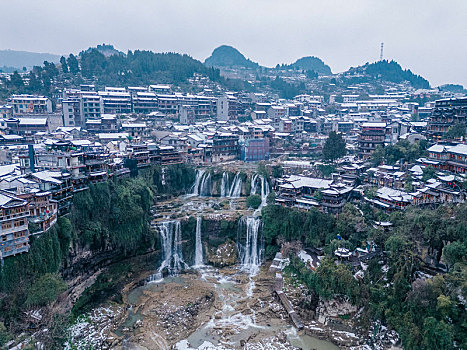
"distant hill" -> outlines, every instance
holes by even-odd
[[[115,49],[113,45],[103,43],[102,45],[98,45],[95,47],[91,47],[86,50],[81,52],[80,56],[85,52],[89,53],[92,50],[96,50],[103,54],[105,57],[109,57],[113,55],[124,55],[126,54],[121,51]]]
[[[315,72],[321,75],[331,75],[332,73],[331,68],[323,62],[320,58],[313,56],[306,56],[308,57],[303,57],[299,59],[295,62],[289,65],[284,65],[280,68],[295,68],[303,70],[310,70]]]
[[[24,51],[8,50],[0,50],[0,67],[16,68],[16,69],[20,70],[24,67],[31,68],[34,66],[41,66],[45,60],[46,61],[56,63],[60,61],[60,56],[58,55],[47,53],[40,53]]]
[[[397,83],[401,83],[407,80],[414,88],[429,88],[430,86],[429,81],[419,75],[414,74],[410,69],[403,69],[400,64],[393,60],[389,61],[387,60],[383,60],[372,63],[366,63],[365,65],[354,68],[350,68],[347,72],[349,74],[364,74],[372,78]]]
[[[256,63],[248,59],[241,53],[236,49],[227,45],[223,45],[218,47],[212,52],[211,56],[206,59],[204,63],[205,65],[213,67],[234,67],[251,68],[255,69],[259,67],[258,63]]]
[[[464,86],[459,84],[445,84],[438,87],[441,91],[447,91],[455,93],[462,93],[466,91],[467,91],[467,89],[464,89]]]

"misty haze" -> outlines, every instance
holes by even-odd
[[[197,1],[121,0],[42,1],[20,0],[3,4],[0,46],[0,349],[237,350],[394,350],[399,349],[442,350],[467,349],[467,65],[466,1],[429,1],[201,0]]]

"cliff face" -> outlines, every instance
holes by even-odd
[[[202,218],[201,231],[201,237],[203,248],[204,264],[212,261],[216,261],[216,266],[227,266],[235,264],[237,261],[238,254],[235,242],[237,238],[238,226],[239,217],[222,218],[220,216],[218,220],[207,218]],[[195,251],[196,227],[196,218],[190,217],[189,219],[182,222],[182,249],[185,262],[190,266],[194,265]],[[227,250],[231,253],[221,254],[221,252],[226,252]],[[216,254],[219,249],[219,255]]]
[[[155,270],[160,260],[161,253],[159,247],[155,246],[143,251],[137,251],[132,254],[127,255],[123,255],[118,251],[109,249],[104,251],[92,251],[87,247],[75,245],[68,256],[60,273],[63,278],[67,283],[68,289],[65,293],[67,298],[61,298],[60,307],[64,313],[71,310],[75,304],[83,294],[87,288],[92,287],[102,273],[107,271],[118,265],[135,265],[128,274],[138,273],[145,269]],[[110,292],[118,293],[119,289],[119,284],[116,279],[113,288],[109,288]],[[159,234],[154,232],[155,235]]]

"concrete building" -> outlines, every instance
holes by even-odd
[[[181,124],[191,125],[195,123],[195,108],[194,106],[186,105],[181,105],[179,108],[179,119]]]
[[[73,126],[81,127],[85,127],[85,121],[81,113],[80,102],[80,98],[76,98],[72,99],[62,100],[63,126],[68,127],[75,127]]]
[[[256,139],[247,139],[242,142],[241,147],[241,154],[240,159],[244,161],[260,161],[269,159],[269,139],[265,138],[258,138]]]
[[[104,111],[102,99],[96,92],[82,92],[80,95],[80,113],[84,122],[90,119],[96,119],[100,118]]]
[[[231,133],[217,133],[213,136],[212,157],[212,163],[234,160],[239,158],[239,140],[238,136]]]
[[[132,112],[132,103],[130,93],[126,92],[124,88],[118,88],[106,87],[104,91],[99,91],[98,94],[102,99],[103,109],[104,113],[109,114],[126,114]]]
[[[283,106],[272,106],[267,109],[268,118],[272,120],[272,125],[277,129],[279,128],[280,120],[287,115],[287,108]]]
[[[148,114],[158,110],[158,100],[156,94],[153,92],[140,92],[140,91],[133,94],[132,95],[133,112],[137,114]]]
[[[47,97],[41,96],[23,94],[21,95],[13,95],[10,99],[10,103],[13,108],[13,114],[29,114],[27,113],[41,114],[52,113],[52,102]]]

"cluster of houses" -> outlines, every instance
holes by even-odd
[[[467,158],[467,146],[463,144],[447,145],[435,144],[427,149],[428,156],[419,158],[412,165],[407,163],[394,165],[381,164],[375,167],[356,156],[348,156],[340,160],[330,179],[316,177],[321,162],[289,161],[281,162],[287,175],[276,181],[275,187],[277,204],[295,207],[302,209],[318,208],[328,213],[339,214],[346,203],[355,200],[363,200],[385,211],[391,211],[405,208],[409,206],[432,206],[447,203],[464,203],[467,196],[466,180]],[[424,170],[428,167],[433,167],[433,176],[427,176]]]
[[[333,95],[326,102],[323,96],[299,95],[291,100],[281,100],[262,93],[237,93],[223,92],[216,95],[209,88],[196,95],[174,92],[169,85],[151,85],[147,87],[107,87],[99,92],[94,85],[83,85],[78,89],[64,89],[53,103],[48,97],[29,95],[12,95],[0,109],[0,218],[2,225],[0,232],[0,259],[27,251],[29,247],[29,235],[42,233],[54,225],[58,216],[69,212],[74,192],[86,190],[89,184],[106,180],[112,177],[129,176],[132,167],[140,168],[155,164],[162,165],[188,163],[199,166],[235,161],[260,161],[279,158],[289,175],[276,182],[277,203],[306,209],[317,206],[330,213],[339,213],[347,201],[362,197],[373,204],[389,210],[406,206],[450,202],[461,202],[465,199],[462,188],[466,165],[467,147],[462,142],[436,143],[428,149],[428,156],[408,165],[369,167],[368,159],[378,147],[395,143],[402,139],[412,142],[423,139],[438,141],[455,123],[465,123],[467,98],[443,99],[420,107],[416,103],[406,102],[406,92],[361,97],[354,94],[342,96],[343,102],[336,102]],[[331,179],[319,179],[312,175],[317,165],[306,161],[281,159],[319,153],[331,130],[340,133],[345,137],[350,156],[340,161]],[[423,179],[423,168],[432,166],[439,172],[431,179]],[[373,186],[378,189],[371,195],[365,192],[365,186]],[[332,115],[326,112],[331,103],[335,107]],[[404,186],[410,177],[411,191]]]

